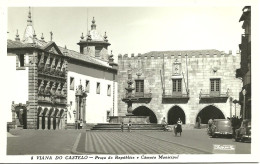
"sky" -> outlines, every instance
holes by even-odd
[[[115,57],[119,54],[144,53],[152,51],[185,50],[215,49],[227,52],[232,49],[235,52],[239,50],[238,45],[241,41],[242,27],[242,23],[238,21],[242,13],[243,6],[235,5],[237,6],[203,6],[153,7],[31,7],[33,24],[35,30],[38,38],[43,34],[46,41],[50,41],[50,31],[53,31],[53,40],[60,46],[67,46],[68,49],[79,51],[78,43],[82,32],[86,35],[87,31],[90,29],[92,18],[95,17],[98,32],[103,35],[106,32],[110,43],[109,52],[112,50]],[[21,39],[22,38],[27,22],[29,7],[8,7],[8,18],[7,29],[9,33],[7,37],[14,40],[17,28]]]

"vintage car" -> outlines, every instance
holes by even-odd
[[[236,129],[235,132],[235,141],[239,141],[243,142],[246,141],[251,142],[251,120],[247,119],[244,119],[241,124],[240,128]]]
[[[232,137],[232,130],[231,121],[227,119],[215,119],[213,122],[213,124],[209,130],[210,131],[209,134],[210,136],[211,134],[212,138],[217,137]]]

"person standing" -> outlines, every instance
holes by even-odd
[[[199,115],[198,118],[198,129],[202,128],[200,127],[201,123],[201,119]]]
[[[131,131],[132,124],[131,121],[129,121],[128,126],[128,132],[132,132]]]
[[[213,119],[211,117],[208,122],[208,128],[210,135],[211,133],[211,129],[212,131],[211,127],[212,129]]]
[[[182,122],[180,118],[179,118],[177,122],[176,133],[175,131],[175,135],[176,137],[177,133],[181,133],[180,134],[181,137],[182,129]]]
[[[167,123],[164,116],[161,123],[162,125],[165,132],[166,130]]]

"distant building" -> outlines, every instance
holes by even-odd
[[[94,17],[92,22],[91,29],[86,37],[82,36],[79,44],[81,53],[56,45],[52,38],[52,31],[50,41],[46,41],[43,35],[38,39],[32,24],[31,14],[29,10],[27,25],[23,39],[19,38],[18,30],[15,40],[7,40],[7,48],[8,56],[13,57],[13,62],[17,65],[10,71],[17,79],[17,94],[13,97],[12,110],[12,126],[19,128],[56,129],[77,128],[79,123],[82,122],[83,126],[87,123],[106,123],[108,116],[117,114],[117,65],[113,60],[113,55],[108,55],[108,48],[109,44],[106,34],[103,36],[97,32]]]
[[[246,6],[242,9],[243,13],[239,20],[239,22],[243,22],[242,28],[245,30],[243,35],[242,33],[241,38],[241,44],[239,44],[239,46],[241,53],[241,59],[240,68],[238,69],[237,70],[236,74],[237,78],[242,78],[243,84],[242,91],[240,92],[239,101],[242,107],[241,115],[245,118],[251,119],[251,8],[250,6]],[[245,98],[244,96],[245,93]]]
[[[150,52],[145,54],[141,54],[128,56],[127,54],[118,56],[118,83],[119,87],[118,100],[119,115],[126,115],[128,97],[125,90],[127,86],[127,81],[129,77],[134,81],[133,85],[135,89],[132,107],[134,115],[144,115],[149,116],[151,123],[160,123],[164,116],[169,124],[176,124],[178,118],[180,118],[184,124],[194,125],[200,116],[202,124],[206,124],[210,118],[225,118],[230,117],[235,114],[235,109],[231,100],[237,98],[241,88],[241,80],[236,78],[235,73],[237,68],[239,68],[240,59],[240,55],[233,56],[230,51],[229,54],[216,50],[194,50],[192,51],[168,51]],[[240,107],[235,108],[239,111]]]

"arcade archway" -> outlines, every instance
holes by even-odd
[[[196,118],[196,121],[199,116],[201,119],[201,123],[203,124],[207,124],[209,119],[211,118],[214,119],[225,119],[225,117],[221,110],[216,107],[212,105],[208,106],[202,109],[198,114]]]
[[[184,112],[179,106],[175,106],[171,108],[168,112],[168,124],[170,125],[177,124],[178,119],[180,118],[183,124],[187,123],[186,122],[186,117]]]
[[[139,106],[141,107],[136,107],[138,108],[134,109],[132,113],[136,116],[149,116],[150,123],[157,123],[157,119],[156,116],[152,110],[144,106]]]

